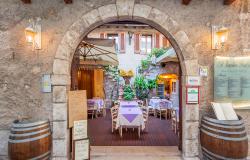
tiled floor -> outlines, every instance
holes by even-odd
[[[181,160],[181,153],[178,149],[177,146],[91,146],[91,160]]]

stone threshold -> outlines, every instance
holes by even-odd
[[[91,146],[91,152],[90,150],[91,160],[181,160],[181,152],[179,151],[177,146]]]

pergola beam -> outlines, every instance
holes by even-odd
[[[190,0],[182,0],[182,4],[187,5],[192,1]]]
[[[224,0],[224,5],[228,5],[232,4],[235,0]]]

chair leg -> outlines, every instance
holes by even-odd
[[[112,122],[112,134],[113,132],[113,120]]]
[[[140,139],[140,125],[138,128],[138,136]]]

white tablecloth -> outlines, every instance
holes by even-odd
[[[141,126],[142,130],[145,128],[145,125],[142,112],[140,108],[138,107],[120,107],[118,113],[117,121],[116,126],[117,130],[119,127],[120,126],[132,126],[130,127],[137,126]]]
[[[155,109],[158,109],[159,108],[159,104],[162,102],[164,104],[163,107],[167,109],[169,109],[173,107],[173,105],[172,101],[165,99],[150,99],[149,104],[151,106]]]
[[[96,109],[98,110],[102,109],[104,104],[104,100],[102,99],[88,99],[87,102],[88,108],[89,106],[92,107],[93,105],[98,108]]]

